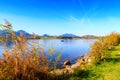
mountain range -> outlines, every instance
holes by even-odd
[[[23,30],[18,30],[20,31],[15,31],[16,35],[16,36],[20,36],[21,33],[27,38],[33,35],[31,35],[31,34]],[[6,37],[5,36],[12,33],[10,32],[12,31],[6,30],[0,30],[0,36]]]
[[[72,37],[70,38],[80,37],[73,34],[69,34],[67,33],[60,36],[63,37]]]
[[[63,34],[59,36],[56,37],[67,38],[96,38],[96,36],[92,35],[85,35],[81,37],[79,36],[73,35],[75,34],[71,34],[65,33],[67,34]],[[14,31],[16,32],[16,36],[20,36],[21,33],[27,38],[31,36],[33,36],[33,35],[23,30],[17,30],[19,31]],[[10,35],[10,31],[4,31],[0,30],[0,35],[3,36],[4,36],[9,33]],[[41,35],[44,37],[51,37],[51,35],[45,34]],[[39,36],[38,34],[37,36]]]

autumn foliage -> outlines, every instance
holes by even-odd
[[[6,30],[10,32],[10,34],[5,34],[7,35],[5,37],[1,36],[0,38],[0,42],[4,44],[5,45],[4,48],[3,56],[4,57],[0,58],[0,80],[52,80],[50,79],[54,77],[49,73],[51,69],[51,66],[55,69],[58,61],[59,61],[61,54],[60,52],[57,56],[54,56],[55,51],[53,46],[49,50],[50,56],[55,58],[55,61],[50,65],[50,59],[49,61],[44,51],[44,46],[40,44],[36,41],[34,40],[33,42],[29,43],[28,40],[30,40],[26,38],[23,33],[20,33],[20,36],[16,36],[16,34],[12,29],[12,25],[6,19],[5,21],[5,25],[1,24],[0,23],[0,28],[4,29],[3,31],[6,33]],[[12,47],[9,49],[8,50],[5,43],[9,41],[13,42],[12,43]],[[33,38],[36,39],[36,36],[32,36]]]
[[[112,32],[112,33],[104,37],[99,38],[99,40],[98,40],[92,45],[91,46],[91,51],[89,53],[90,57],[91,57],[96,60],[93,61],[97,62],[105,58],[110,56],[110,50],[112,50],[112,47],[117,45],[120,44],[120,34],[116,33],[117,32]]]
[[[50,68],[49,67],[48,62],[46,58],[46,56],[44,52],[44,48],[39,46],[36,47],[36,42],[33,42],[30,46],[27,44],[27,40],[25,39],[24,35],[20,34],[22,35],[19,37],[17,37],[17,41],[13,43],[15,44],[13,46],[10,50],[4,50],[3,57],[3,59],[0,59],[0,80],[33,80],[42,79],[46,80],[48,77],[48,80],[49,80],[49,74],[48,72]]]

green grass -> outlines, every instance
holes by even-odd
[[[75,70],[75,74],[74,74],[71,76],[70,76],[69,80],[120,80],[120,45],[113,47],[111,51],[111,57],[107,58],[104,60],[95,65],[90,65],[92,66],[88,65],[84,66],[86,68],[82,69],[84,70],[78,69]]]

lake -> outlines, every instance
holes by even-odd
[[[60,39],[45,40],[43,40],[39,39],[41,40],[36,40],[38,43],[43,44],[44,44],[45,51],[44,51],[48,56],[47,55],[48,59],[52,58],[47,54],[49,53],[48,49],[52,46],[55,50],[55,55],[57,55],[60,51],[61,53],[61,58],[59,62],[60,62],[59,67],[65,60],[69,60],[73,63],[75,63],[75,61],[81,56],[89,52],[90,50],[90,45],[94,43],[96,41],[92,39],[88,40],[90,39],[83,39],[73,40],[75,39],[67,40],[63,40],[63,41]],[[0,55],[1,57],[4,49],[4,47],[1,43],[0,48]],[[28,43],[30,43],[34,41],[35,40],[29,40]],[[10,45],[9,43],[8,45]],[[9,47],[8,48],[9,50]]]

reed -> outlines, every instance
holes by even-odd
[[[5,21],[5,25],[1,24],[0,25],[0,29],[6,33],[6,29],[9,33],[10,31],[10,34],[6,34],[6,37],[0,36],[0,42],[4,44],[5,45],[4,47],[5,49],[3,53],[3,57],[1,58],[0,59],[0,80],[50,80],[54,78],[55,78],[54,76],[49,73],[51,69],[50,62],[50,60],[48,60],[46,55],[44,51],[44,45],[39,44],[37,41],[34,41],[29,44],[28,41],[29,39],[26,38],[23,33],[20,33],[20,36],[16,36],[16,34],[12,28],[11,22],[10,24],[6,19]],[[60,53],[56,56],[54,56],[55,51],[53,46],[50,48],[49,49],[49,53],[51,57],[54,57],[55,61],[51,63],[53,67],[55,70],[57,63],[60,59],[61,54]],[[7,41],[11,41],[13,44],[13,45],[8,51],[6,44]],[[31,36],[32,38],[36,39],[36,36]]]
[[[14,41],[13,47],[9,50],[4,50],[3,57],[4,58],[0,60],[0,79],[5,80],[35,80],[40,79],[49,80],[50,76],[49,71],[50,69],[48,64],[49,64],[45,54],[44,51],[44,47],[37,46],[37,44],[38,43],[34,42],[30,45],[28,45],[27,40],[21,32],[21,35],[18,37],[15,38],[18,39]]]

